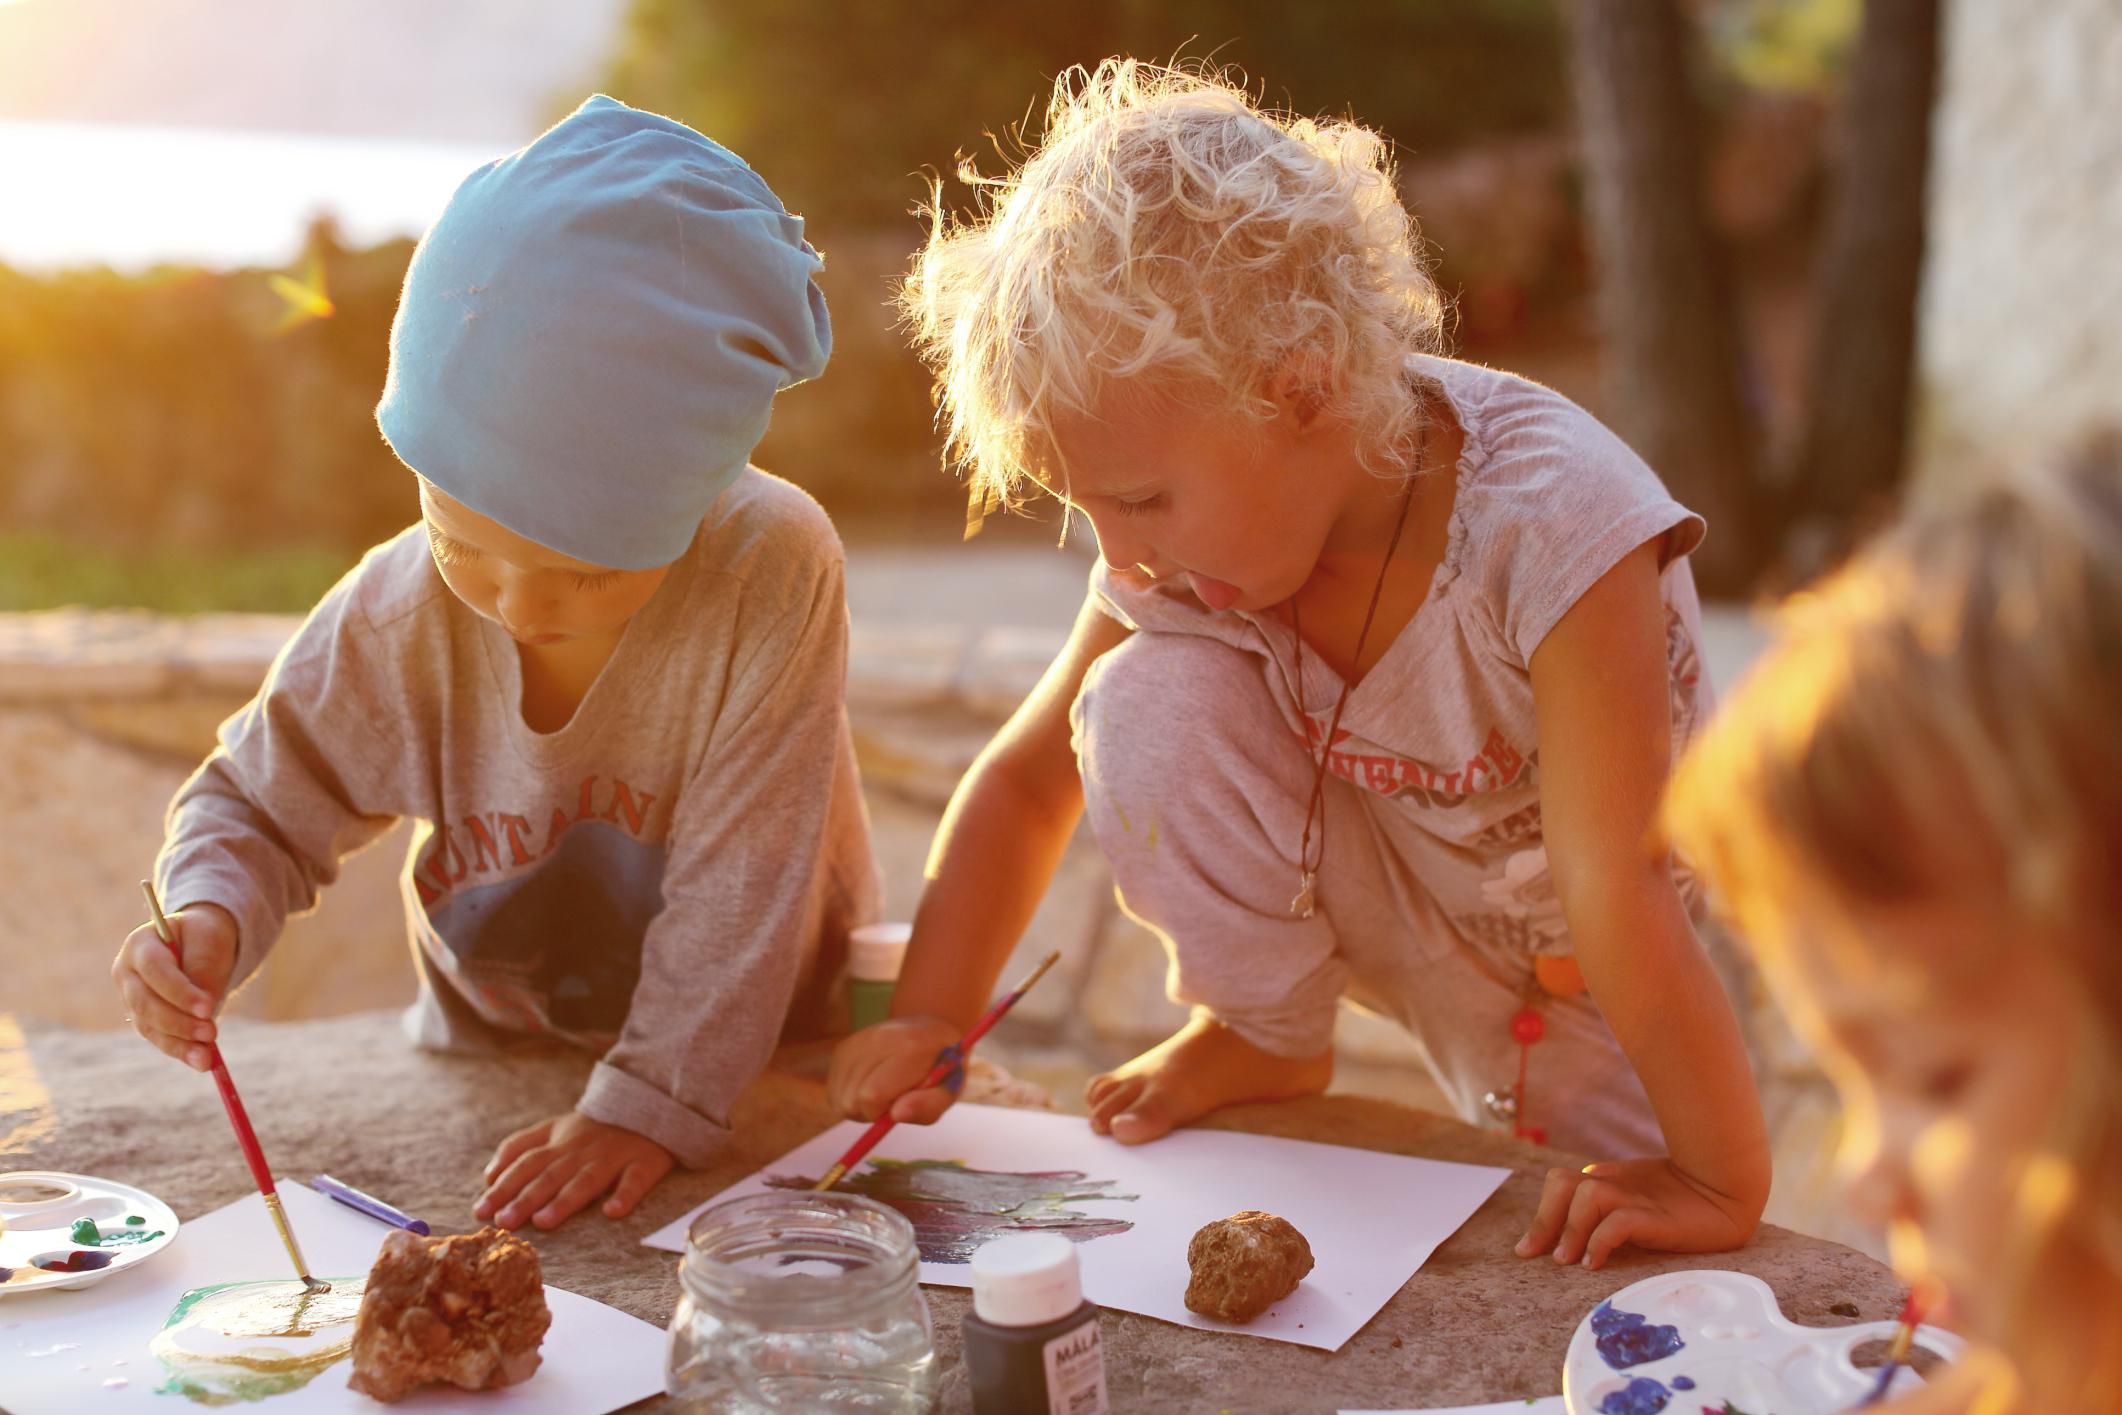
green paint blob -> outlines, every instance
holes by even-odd
[[[84,1246],[95,1246],[100,1242],[101,1236],[96,1222],[92,1219],[85,1218],[74,1222],[70,1232],[70,1238],[73,1243]]]
[[[163,1230],[119,1229],[103,1233],[93,1219],[82,1219],[73,1224],[70,1231],[71,1242],[86,1247],[102,1247],[127,1246],[150,1242],[163,1236]],[[144,1219],[132,1217],[126,1221],[132,1224],[144,1224]]]
[[[145,1218],[139,1215],[128,1215],[125,1219],[125,1223],[130,1226],[140,1226],[145,1224]]]

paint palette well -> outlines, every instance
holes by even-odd
[[[98,1177],[49,1171],[0,1171],[0,1298],[25,1292],[85,1286],[152,1258],[174,1239],[180,1222],[168,1205],[142,1189]]]
[[[1893,1338],[1899,1324],[1885,1321],[1830,1328],[1803,1327],[1784,1317],[1768,1284],[1751,1275],[1717,1270],[1692,1270],[1659,1275],[1621,1289],[1587,1315],[1574,1334],[1565,1359],[1564,1392],[1567,1415],[1686,1415],[1728,1408],[1743,1415],[1842,1415],[1868,1396],[1877,1380],[1877,1370],[1856,1368],[1850,1355],[1866,1343]],[[1917,1343],[1947,1360],[1958,1358],[1962,1344],[1950,1334],[1928,1326],[1918,1328]],[[1897,1393],[1921,1382],[1904,1367],[1893,1386]]]

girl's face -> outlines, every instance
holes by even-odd
[[[572,559],[522,537],[450,497],[422,479],[419,487],[423,516],[435,564],[448,588],[473,611],[497,624],[524,646],[549,647],[575,641],[615,637],[653,595],[668,572],[668,566],[642,571],[613,570]]]
[[[1172,399],[1133,394],[1108,398],[1094,414],[1059,417],[1051,430],[1053,461],[1045,485],[1090,520],[1107,565],[1160,580],[1183,576],[1196,597],[1212,610],[1265,610],[1291,597],[1310,577],[1347,495],[1347,469],[1352,461],[1343,428],[1287,407],[1263,424],[1236,412],[1206,412]]]
[[[1864,910],[1836,926],[1861,930],[1865,955],[1894,960],[1880,976],[1859,980],[1821,956],[1831,951],[1815,941],[1800,946],[1795,966],[1800,1009],[1845,1105],[1841,1163],[1853,1207],[1887,1229],[1894,1267],[1910,1283],[1929,1282],[1949,1296],[1956,1320],[1975,1333],[2002,1333],[2007,1314],[1987,1307],[1991,1295],[2014,1286],[2002,1278],[2035,1245],[2048,1249],[2051,1225],[2074,1195],[2075,1170],[2049,1147],[2079,1049],[2085,1009],[2047,947],[2001,909],[1965,899],[1944,899],[1911,906]]]

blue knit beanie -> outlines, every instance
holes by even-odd
[[[597,95],[526,147],[470,174],[414,251],[392,330],[388,379],[376,415],[382,434],[402,461],[456,500],[536,543],[597,566],[643,570],[675,561],[766,432],[773,394],[822,372],[832,343],[827,308],[814,279],[823,262],[803,238],[803,225],[740,158],[687,126]]]

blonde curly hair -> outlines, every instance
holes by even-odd
[[[1419,434],[1423,407],[1405,378],[1405,355],[1441,344],[1442,303],[1420,257],[1414,224],[1398,199],[1386,139],[1353,121],[1315,120],[1267,111],[1221,71],[1116,58],[1057,78],[1038,146],[1012,173],[989,179],[962,165],[960,175],[984,188],[977,217],[952,221],[936,188],[929,235],[897,297],[919,353],[935,374],[949,461],[968,475],[974,511],[1018,504],[1050,454],[1046,437],[1055,413],[1087,413],[1112,382],[1154,377],[1157,388],[1265,420],[1274,416],[1271,382],[1294,362],[1328,411],[1358,429],[1360,455],[1373,471],[1405,472]]]

